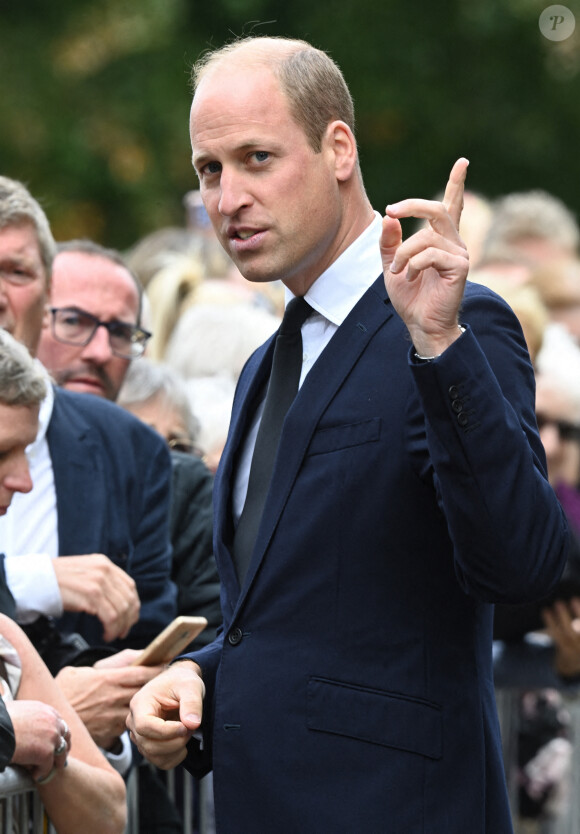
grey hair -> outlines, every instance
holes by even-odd
[[[52,265],[56,252],[56,246],[46,214],[38,202],[21,182],[0,175],[0,229],[27,223],[32,225],[35,230],[42,262],[46,273],[47,284],[51,283]]]
[[[201,302],[192,304],[180,315],[166,348],[164,360],[184,378],[226,375],[236,382],[247,359],[279,327],[280,317],[246,302],[219,304]]]
[[[199,431],[199,423],[192,413],[189,400],[182,379],[165,364],[152,362],[144,356],[130,364],[116,402],[123,407],[129,409],[133,406],[138,406],[160,397],[181,414],[188,432],[189,438],[192,442],[196,442]]]
[[[525,238],[537,238],[543,240],[549,240],[572,253],[577,252],[580,242],[580,230],[575,216],[560,199],[542,190],[534,190],[526,192],[515,192],[498,199],[493,207],[492,221],[483,244],[482,259],[488,261],[495,257],[507,259],[510,246]]]
[[[25,347],[11,336],[8,332],[0,328],[0,403],[11,406],[30,406],[39,405],[46,395],[46,384],[40,366],[34,361]]]

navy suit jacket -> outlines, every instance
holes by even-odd
[[[116,405],[93,395],[79,394],[56,388],[54,407],[47,434],[47,438],[53,466],[58,516],[59,556],[104,553],[135,580],[141,603],[140,617],[126,638],[109,644],[114,648],[144,646],[176,615],[176,588],[171,580],[172,558],[169,534],[169,511],[171,480],[171,464],[167,446],[159,435],[128,412]],[[80,633],[90,645],[103,645],[102,625],[96,617],[82,613],[67,612],[57,621],[64,631]]]
[[[202,753],[192,739],[185,765],[194,772],[213,765],[217,830],[242,834],[341,834],[505,834],[511,830],[494,693],[491,657],[493,603],[542,597],[559,578],[565,559],[568,526],[547,480],[543,450],[535,427],[533,374],[519,324],[505,303],[485,288],[468,284],[460,317],[467,330],[436,362],[414,364],[407,330],[388,299],[382,276],[357,303],[310,371],[286,417],[271,484],[249,571],[240,589],[232,559],[231,493],[237,457],[271,364],[273,339],[255,353],[242,373],[234,404],[230,432],[215,483],[215,551],[222,584],[223,635],[211,645],[189,656],[201,665],[206,685]]]

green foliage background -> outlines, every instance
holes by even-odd
[[[344,71],[356,101],[362,167],[371,200],[377,209],[406,196],[430,197],[442,189],[452,162],[461,154],[471,159],[468,187],[489,196],[541,187],[562,198],[575,213],[580,213],[580,0],[565,4],[576,14],[577,29],[567,41],[553,42],[542,36],[537,21],[548,1],[524,0],[337,0],[331,3],[308,0],[25,0],[0,0],[0,172],[24,181],[45,206],[58,240],[83,234],[122,249],[159,226],[184,223],[183,194],[197,184],[191,165],[187,126],[190,101],[189,68],[200,52],[241,34],[260,33],[303,37],[332,54]]]

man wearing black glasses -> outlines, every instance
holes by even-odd
[[[142,298],[142,291],[138,281],[115,250],[107,249],[87,239],[60,244],[53,265],[50,316],[44,323],[38,350],[38,357],[54,378],[58,385],[72,391],[94,394],[115,401],[130,361],[142,355],[151,334],[140,325]]]

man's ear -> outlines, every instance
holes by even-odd
[[[356,169],[357,163],[357,150],[356,141],[351,130],[345,122],[339,120],[329,123],[325,137],[334,154],[335,173],[338,181],[343,182],[348,180]]]

